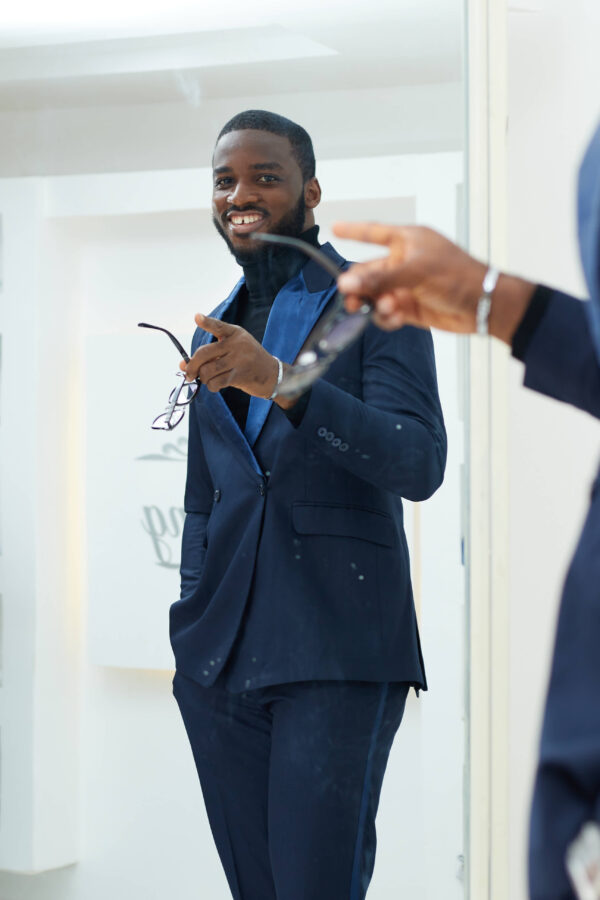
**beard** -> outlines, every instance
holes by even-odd
[[[257,263],[264,259],[271,260],[282,252],[290,252],[287,248],[252,240],[249,234],[245,239],[247,247],[234,246],[221,222],[217,217],[213,215],[213,223],[238,263],[242,266],[251,263]],[[286,236],[297,237],[301,235],[304,230],[304,226],[306,210],[304,198],[304,191],[302,191],[295,206],[270,229],[272,233]],[[228,209],[228,213],[232,211],[245,212],[244,208],[239,209],[235,207]],[[251,208],[261,210],[257,206]]]

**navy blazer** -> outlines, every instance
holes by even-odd
[[[221,672],[227,688],[234,691],[307,679],[398,680],[426,687],[412,594],[401,497],[423,501],[441,485],[446,457],[446,438],[438,394],[432,338],[428,332],[409,327],[390,334],[369,325],[362,338],[337,359],[325,376],[314,384],[303,419],[296,428],[275,403],[251,397],[245,432],[241,431],[221,395],[202,388],[190,409],[188,461],[181,571],[181,598],[171,608],[171,637],[178,671],[206,686],[214,683]],[[336,291],[335,281],[311,260],[276,294],[263,340],[265,349],[291,364]],[[238,294],[243,278],[212,315],[221,318]],[[213,338],[197,329],[191,350]],[[344,262],[329,244],[321,248],[341,266]]]
[[[552,667],[544,717],[531,820],[529,866],[531,900],[565,900],[576,897],[569,883],[564,862],[566,849],[586,820],[600,821],[600,474],[593,485],[589,511],[566,579],[561,602]],[[591,141],[580,171],[578,213],[581,258],[590,295],[589,303],[555,291],[525,354],[527,386],[600,417],[600,127]]]

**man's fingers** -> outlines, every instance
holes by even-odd
[[[352,314],[358,312],[364,304],[364,300],[357,295],[344,295],[344,304],[347,312]]]
[[[220,340],[234,333],[236,326],[229,324],[218,319],[206,316],[202,314],[197,314],[195,317],[196,324],[204,330],[212,334]]]
[[[373,318],[373,322],[380,328],[387,331],[396,330],[407,324],[407,320],[403,313],[399,312],[384,317],[375,312]]]
[[[197,349],[191,358],[189,363],[181,362],[179,367],[186,373],[188,381],[193,381],[198,377],[201,367],[208,363],[226,355],[225,346],[218,341],[203,345]]]
[[[234,369],[231,369],[225,372],[217,374],[209,378],[204,382],[208,390],[214,393],[229,386],[234,374]]]
[[[186,377],[186,382],[191,383],[195,381],[197,376],[196,373],[197,368],[196,364],[191,360],[189,364],[182,360],[179,364],[180,370],[185,373]]]
[[[358,222],[360,223],[340,222],[336,222],[333,226],[333,232],[339,237],[364,242],[381,244],[388,246],[392,243],[397,244],[401,244],[404,239],[404,229],[401,227],[376,223]]]
[[[180,364],[181,369],[186,372],[187,381],[192,381],[197,380],[209,386],[215,378],[219,378],[222,376],[229,376],[232,370],[231,364],[226,356],[222,356],[206,362],[201,362],[193,357],[189,364]],[[208,388],[213,390],[213,387]]]
[[[411,287],[410,271],[402,263],[386,258],[363,263],[354,264],[350,269],[340,275],[337,283],[341,293],[375,298],[383,293],[401,287]]]
[[[208,362],[202,364],[198,371],[197,377],[202,382],[208,385],[212,377],[231,371],[232,367],[228,356],[224,356],[220,356]]]

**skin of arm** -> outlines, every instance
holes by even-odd
[[[353,264],[338,280],[340,291],[346,295],[347,309],[352,312],[357,310],[365,296],[375,304],[375,322],[382,328],[390,330],[408,324],[424,328],[432,327],[458,333],[472,333],[476,331],[476,311],[487,267],[432,229],[420,226],[393,226],[370,223],[344,223],[335,223],[333,230],[338,237],[378,244],[388,249],[388,255],[370,262]],[[535,284],[520,278],[502,274],[495,289],[489,321],[489,333],[509,344],[535,290]]]

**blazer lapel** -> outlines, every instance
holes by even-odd
[[[212,422],[225,441],[232,445],[256,474],[263,475],[262,471],[253,453],[250,445],[244,433],[242,432],[220,392],[211,392],[203,385],[201,389],[199,399],[205,406]],[[211,313],[211,317],[221,319],[236,299],[240,289],[244,283],[243,276],[236,285],[227,299],[222,303]],[[215,337],[207,332],[200,330],[196,333],[200,336],[192,342],[192,353],[200,347],[213,341]]]
[[[597,356],[600,361],[600,252],[598,248],[600,229],[600,125],[591,140],[580,169],[578,199],[578,223],[580,254],[590,296],[590,302],[584,305],[590,321]]]
[[[336,284],[329,274],[311,259],[298,275],[281,289],[274,300],[268,320],[262,347],[285,363],[292,364],[328,302],[336,292]],[[249,446],[254,445],[263,427],[272,405],[272,401],[251,396],[245,431]],[[345,262],[328,243],[320,248],[343,269]]]

